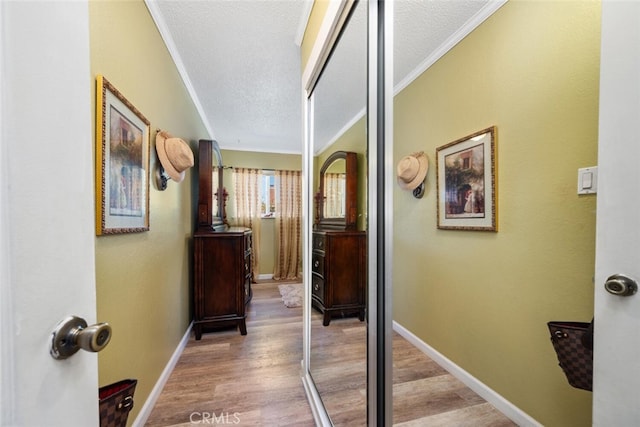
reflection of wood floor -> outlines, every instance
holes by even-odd
[[[183,426],[222,423],[250,426],[314,426],[313,419],[300,378],[300,361],[302,357],[302,308],[285,308],[275,283],[254,284],[254,297],[249,306],[247,321],[248,335],[242,337],[236,329],[204,334],[201,341],[190,340],[149,417],[146,426]],[[394,425],[411,426],[488,426],[495,427],[516,425],[398,335],[394,333]],[[365,353],[364,324],[355,318],[332,320],[323,348],[331,352],[332,364],[324,366],[318,359],[314,378],[336,425],[348,426],[365,425],[365,361],[355,356]],[[349,336],[351,348],[340,350],[334,345],[335,333]],[[317,316],[312,325],[312,336],[321,327]]]

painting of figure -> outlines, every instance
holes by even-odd
[[[497,231],[496,186],[496,127],[493,126],[436,148],[437,159],[436,164],[437,186],[437,206],[438,228],[443,229],[489,231]]]
[[[465,150],[446,155],[444,163],[445,171],[445,214],[447,218],[464,217],[484,217],[484,151],[482,145],[477,145]]]

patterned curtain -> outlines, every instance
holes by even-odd
[[[334,218],[345,217],[345,174],[341,173],[325,173],[324,178],[324,187],[325,195],[324,210],[323,214],[325,218]]]
[[[301,233],[302,197],[302,183],[300,171],[276,171],[276,210],[275,214],[276,220],[276,252],[274,274],[273,279],[278,280],[297,280],[301,278]]]
[[[252,229],[253,250],[252,253],[252,281],[255,282],[259,272],[259,258],[260,236],[261,217],[260,206],[260,183],[262,175],[262,171],[258,169],[235,168],[233,172],[233,179],[235,187],[235,206],[236,212],[234,225],[248,227]]]

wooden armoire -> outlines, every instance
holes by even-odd
[[[207,140],[199,140],[199,190],[197,228],[193,237],[194,275],[193,292],[194,331],[196,340],[200,340],[203,332],[214,331],[225,327],[237,325],[242,335],[246,335],[246,306],[252,297],[251,282],[252,233],[250,228],[240,227],[229,227],[226,222],[224,205],[225,194],[223,185],[222,162],[220,152],[215,141]],[[213,180],[215,172],[217,179]],[[214,182],[218,185],[213,188]]]

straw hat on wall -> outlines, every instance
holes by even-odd
[[[164,169],[171,179],[177,182],[181,182],[184,178],[186,170],[194,165],[194,156],[188,144],[180,138],[173,137],[164,131],[159,131],[156,136],[156,150],[161,163]]]
[[[397,182],[402,189],[409,190],[413,190],[419,186],[425,179],[428,169],[428,159],[424,152],[418,152],[402,158],[398,163],[397,168]]]

